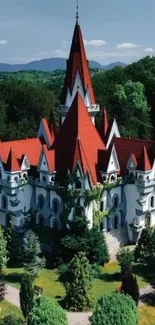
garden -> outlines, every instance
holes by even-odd
[[[93,314],[91,320],[91,325],[98,325],[98,318],[101,325],[107,325],[107,317],[111,317],[113,323],[120,325],[126,325],[149,324],[154,314],[154,308],[155,302],[153,297],[149,295],[142,305],[142,298],[140,298],[140,289],[148,286],[148,284],[154,285],[155,273],[155,232],[149,227],[143,230],[142,235],[133,253],[129,248],[121,248],[118,254],[116,262],[110,262],[107,246],[103,235],[100,231],[98,226],[89,229],[87,220],[83,214],[78,213],[70,223],[70,229],[59,233],[55,238],[52,245],[53,251],[46,253],[41,251],[41,246],[37,234],[30,229],[27,230],[24,239],[13,230],[12,225],[4,230],[0,228],[0,302],[1,311],[0,317],[2,324],[9,325],[23,324],[23,320],[28,325],[38,325],[38,318],[40,323],[43,321],[45,325],[68,325],[67,311],[80,312],[93,310]],[[6,284],[19,289],[20,305],[21,311],[4,300]],[[100,315],[100,309],[104,311]],[[137,309],[139,301],[141,302]],[[107,316],[106,310],[109,311]]]

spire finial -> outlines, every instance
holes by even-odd
[[[78,0],[77,0],[76,13],[76,22],[78,25],[79,19],[79,7]]]

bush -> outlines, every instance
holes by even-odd
[[[138,320],[136,304],[130,296],[128,296],[118,293],[114,293],[112,294],[103,296],[103,297],[99,299],[98,303],[97,303],[92,316],[91,319],[91,325],[136,325],[138,324]]]
[[[149,251],[148,247],[149,247],[151,241],[152,233],[151,228],[147,227],[148,228],[143,229],[137,245],[135,248],[134,252],[135,260],[138,262],[146,263],[147,260],[149,255]]]
[[[138,285],[136,276],[131,273],[131,274],[126,275],[122,278],[122,282],[121,291],[126,294],[130,295],[132,298],[136,303],[138,306],[139,294],[139,287]]]
[[[121,267],[121,271],[122,275],[123,275],[129,272],[130,273],[132,268],[132,264],[134,260],[134,256],[133,252],[128,249],[130,248],[124,248],[120,249],[117,255],[117,259],[120,266]]]
[[[109,254],[108,249],[104,236],[104,234],[100,232],[98,226],[95,226],[87,232],[86,240],[87,242],[87,248],[86,255],[90,262],[91,263],[96,263],[102,265],[103,265],[109,261]]]
[[[73,311],[79,311],[88,310],[88,309],[93,307],[94,299],[93,300],[92,289],[92,270],[88,260],[83,252],[81,252],[73,258],[68,267],[68,277],[69,281],[66,285],[66,296],[65,300],[66,308]]]
[[[42,297],[36,299],[33,305],[33,307],[31,311],[28,316],[27,321],[27,325],[68,325],[68,323],[65,311],[63,310],[57,302],[56,300],[52,299],[46,298],[42,296]]]
[[[3,320],[0,320],[0,325],[21,325],[24,323],[22,321],[11,315],[7,315],[9,316],[5,316]]]

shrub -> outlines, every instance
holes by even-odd
[[[68,277],[69,281],[66,285],[66,299],[65,297],[66,308],[73,311],[79,311],[86,310],[92,307],[93,307],[93,303],[94,301],[92,293],[92,270],[88,260],[83,252],[81,252],[73,258],[68,267]]]
[[[112,294],[103,296],[103,297],[99,299],[98,303],[97,303],[92,316],[91,319],[91,325],[136,325],[138,324],[138,320],[136,304],[130,296],[128,296],[118,293],[114,293]]]
[[[130,273],[132,266],[132,264],[134,260],[134,256],[133,252],[128,249],[130,248],[124,248],[120,249],[117,255],[117,259],[120,266],[121,267],[121,271],[122,275],[123,275],[129,272]]]
[[[9,316],[5,316],[3,320],[0,320],[0,325],[21,325],[24,323],[19,319],[18,319],[15,317],[11,315],[7,315]]]
[[[140,262],[145,263],[148,258],[149,254],[149,252],[148,247],[151,241],[152,233],[151,228],[148,227],[143,229],[137,245],[135,248],[134,252],[135,260]]]
[[[121,292],[122,292],[131,296],[134,301],[135,301],[137,305],[138,304],[139,296],[139,287],[138,285],[136,276],[131,273],[132,274],[128,274],[123,277],[122,280]]]
[[[68,325],[68,323],[65,311],[63,310],[57,302],[56,300],[52,299],[46,298],[42,296],[42,297],[36,299],[34,303],[31,311],[28,316],[27,321],[27,325]]]
[[[22,277],[21,281],[20,294],[20,303],[21,309],[25,318],[26,318],[30,311],[31,310],[34,296],[34,290],[31,276],[28,274],[24,274]]]

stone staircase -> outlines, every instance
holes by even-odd
[[[119,228],[114,230],[113,228],[110,232],[104,232],[105,238],[106,241],[108,246],[110,257],[111,260],[115,260],[116,259],[116,255],[120,247],[124,246],[128,244],[128,235],[126,227],[121,227]]]

